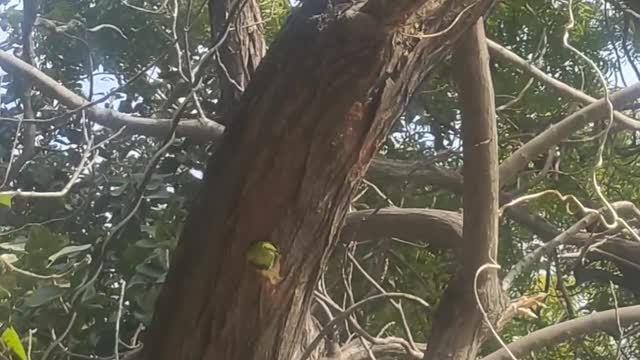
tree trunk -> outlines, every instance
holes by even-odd
[[[460,0],[439,2],[400,0],[373,0],[329,5],[322,1],[307,0],[289,19],[285,28],[273,44],[244,93],[222,143],[210,161],[201,196],[196,199],[173,259],[168,278],[159,300],[145,346],[144,357],[149,360],[204,359],[244,360],[257,359],[295,359],[304,345],[312,292],[336,239],[354,189],[393,122],[400,114],[410,95],[425,76],[444,56],[454,40],[488,8],[490,1],[481,1],[460,16],[451,30],[439,36],[423,38],[399,36],[394,32],[407,23],[408,14],[414,14],[415,24],[402,30],[433,33],[448,26],[470,2]],[[248,247],[256,241],[269,241],[280,249],[281,282],[274,286],[246,262]]]
[[[494,264],[497,257],[498,235],[498,162],[497,133],[493,90],[483,22],[479,20],[460,41],[454,56],[454,66],[462,113],[463,152],[464,160],[463,175],[465,180],[463,191],[464,214],[463,221],[463,243],[458,259],[462,265],[461,269],[451,281],[445,293],[432,325],[432,335],[424,359],[452,359],[466,360],[475,358],[486,334],[486,329],[483,325],[483,315],[478,307],[475,291],[482,305],[495,321],[505,307],[506,299],[501,289],[495,268],[480,269],[487,264]]]

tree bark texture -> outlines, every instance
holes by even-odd
[[[213,359],[236,360],[265,359],[295,359],[303,345],[312,292],[339,232],[354,189],[393,122],[400,114],[413,91],[435,65],[441,61],[455,40],[486,11],[491,1],[441,1],[377,0],[328,3],[309,0],[293,14],[261,63],[243,95],[233,120],[208,166],[203,189],[192,209],[157,306],[143,355],[147,359]],[[246,261],[247,248],[256,241],[269,241],[280,249],[282,283],[273,285],[255,271]],[[452,29],[438,36],[421,39],[395,33],[410,20],[411,26],[403,30],[434,33],[448,26],[471,3],[476,4],[459,17]]]
[[[459,100],[462,110],[463,155],[464,159],[463,175],[465,180],[463,190],[464,215],[463,228],[463,243],[459,257],[462,267],[450,282],[434,318],[431,336],[424,359],[474,359],[484,338],[483,318],[473,292],[478,291],[480,301],[488,313],[497,317],[506,304],[506,297],[502,294],[495,269],[487,269],[478,276],[477,289],[474,279],[479,268],[488,263],[494,263],[497,256],[498,224],[498,168],[497,133],[493,90],[489,65],[489,57],[486,45],[483,21],[479,20],[461,39],[453,56],[455,79],[458,86]]]

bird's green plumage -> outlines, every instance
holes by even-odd
[[[278,248],[272,243],[264,241],[260,241],[252,244],[247,251],[247,261],[253,266],[258,269],[260,274],[265,278],[273,285],[277,285],[282,279],[280,276],[280,254]]]
[[[277,257],[279,253],[276,246],[269,242],[264,241],[260,241],[255,243],[250,246],[247,252],[247,260],[249,263],[262,270],[267,270],[271,269],[274,265]]]

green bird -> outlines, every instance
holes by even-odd
[[[280,272],[280,254],[278,248],[272,243],[264,241],[259,241],[252,244],[247,251],[247,261],[259,271],[259,273],[270,281],[272,285],[276,285],[281,281]]]

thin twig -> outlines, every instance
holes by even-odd
[[[400,313],[403,324],[404,330],[408,340],[414,350],[418,350],[413,338],[412,334],[405,316],[403,308],[400,302],[397,302],[390,298],[390,302],[395,309]],[[351,261],[366,279],[379,291],[384,294],[387,293],[382,286],[375,281],[364,269],[359,263],[352,255],[348,253],[347,255]],[[432,308],[428,303],[421,299],[420,299],[419,303],[429,310]]]
[[[128,2],[127,0],[123,0],[124,5],[133,9],[139,11],[151,14],[159,14],[163,12],[166,8],[169,0],[165,0],[157,10],[151,10],[133,5],[129,3]]]
[[[61,273],[48,275],[43,275],[24,270],[13,265],[11,261],[7,257],[6,259],[7,254],[2,254],[4,255],[0,255],[0,263],[4,264],[9,270],[32,278],[43,280],[49,280],[62,278],[76,270],[80,266],[85,263],[90,263],[90,257],[85,257],[80,261],[73,264],[71,268]]]
[[[622,342],[624,338],[624,330],[621,324],[619,313],[619,306],[617,297],[613,282],[610,281],[609,283],[612,296],[614,304],[615,313],[617,329],[618,329],[619,337],[617,344],[616,357],[618,360],[621,358],[621,354]]]
[[[33,333],[34,335],[37,331],[37,329],[29,329],[28,332],[28,341],[27,356],[27,360],[31,360],[32,347]]]
[[[392,207],[396,207],[396,206],[389,197],[380,190],[376,185],[369,181],[365,179],[362,179],[362,182],[368,186],[374,189],[374,190],[383,200],[387,202],[388,205]]]
[[[597,74],[603,87],[605,101],[608,111],[608,121],[606,125],[606,132],[603,136],[597,152],[597,160],[592,173],[592,183],[598,197],[606,207],[613,218],[613,224],[608,224],[604,218],[604,225],[608,227],[613,226],[619,223],[623,225],[629,232],[635,235],[636,239],[640,241],[640,237],[635,232],[624,220],[620,218],[612,205],[603,193],[599,182],[597,178],[598,169],[602,167],[604,160],[604,153],[609,133],[612,127],[614,120],[614,107],[609,92],[607,80],[605,79],[604,75],[595,62],[588,57],[569,43],[569,34],[575,24],[573,10],[573,0],[569,0],[568,5],[569,20],[565,27],[565,32],[563,36],[563,45],[576,54],[590,65]]]
[[[301,356],[299,360],[307,360],[311,354],[323,338],[331,331],[333,331],[333,327],[349,317],[352,313],[371,302],[382,299],[399,298],[403,298],[421,303],[423,300],[418,297],[417,296],[405,293],[392,293],[377,294],[362,300],[354,304],[339,314],[324,327],[309,344]]]
[[[54,336],[54,341],[48,346],[41,359],[39,360],[47,360],[47,359],[52,351],[69,333],[77,317],[77,312],[73,312],[71,316],[70,320],[62,334],[59,337],[55,338]]]
[[[478,291],[478,280],[479,276],[484,270],[491,269],[500,269],[500,265],[493,263],[487,263],[478,268],[475,274],[474,278],[473,287],[476,303],[481,313],[486,324],[490,330],[493,335],[499,343],[507,352],[513,360],[518,360],[514,354],[510,350],[508,346],[500,336],[490,320],[488,315],[480,299]]]
[[[540,192],[519,197],[500,207],[499,212],[499,216],[507,209],[512,206],[550,194],[557,196],[562,201],[567,203],[566,210],[569,214],[575,214],[575,212],[570,210],[569,206],[572,204],[577,205],[580,211],[584,213],[592,213],[597,214],[601,224],[609,230],[617,229],[618,225],[622,225],[622,227],[626,229],[635,240],[640,241],[640,236],[636,231],[632,229],[626,221],[617,215],[616,207],[627,208],[631,208],[634,213],[639,214],[640,212],[632,203],[624,201],[615,202],[615,203],[607,205],[607,210],[610,208],[614,209],[616,218],[616,222],[609,224],[600,211],[588,208],[581,203],[574,195],[564,195],[556,190],[549,189]]]
[[[535,264],[542,256],[550,254],[554,249],[571,239],[582,230],[597,221],[598,217],[593,215],[595,213],[590,213],[572,226],[532,252],[528,254],[515,265],[512,268],[503,279],[502,284],[503,290],[508,290],[517,276]]]
[[[9,179],[13,163],[14,165],[14,159],[17,152],[17,148],[19,143],[20,133],[24,116],[19,118],[18,122],[14,140],[11,150],[9,161],[5,172],[3,181],[0,185],[0,189],[3,189],[6,185]]]
[[[124,303],[124,297],[127,283],[124,279],[120,279],[120,284],[121,288],[116,319],[115,332],[114,352],[115,360],[119,360],[119,353],[120,331],[120,325]]]
[[[9,230],[5,232],[0,233],[0,237],[3,237],[9,235],[13,233],[18,232],[32,226],[40,226],[48,224],[55,222],[67,220],[68,216],[67,217],[50,219],[40,222],[27,223],[15,229]]]
[[[19,190],[0,192],[0,195],[3,195],[12,197],[35,198],[49,198],[64,197],[71,189],[75,184],[84,170],[92,166],[96,159],[90,159],[93,138],[92,137],[87,145],[80,162],[72,176],[65,186],[59,191],[42,192],[34,191],[23,191]]]

